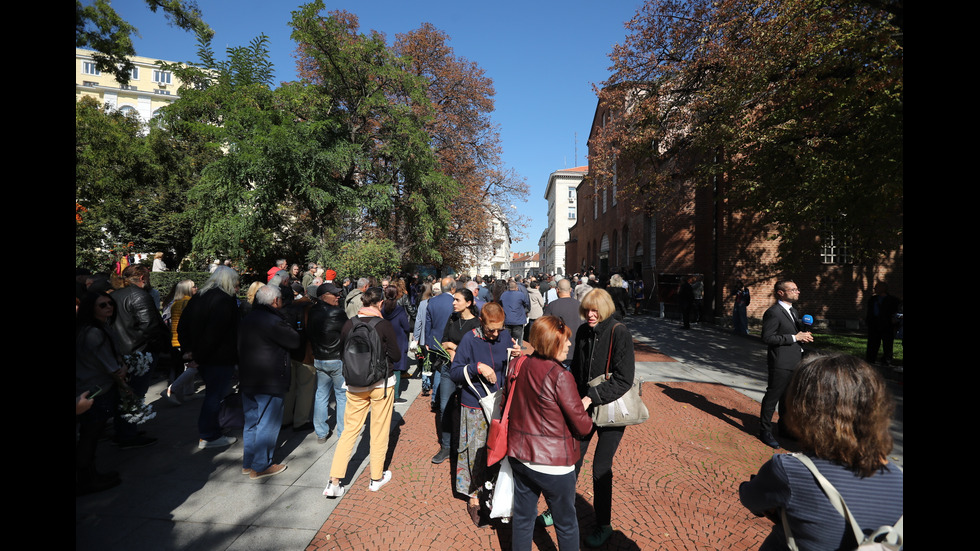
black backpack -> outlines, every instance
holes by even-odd
[[[352,327],[343,346],[342,356],[343,366],[343,375],[347,384],[351,386],[362,387],[368,387],[388,377],[388,364],[385,352],[385,348],[376,326],[383,318],[377,317],[361,318],[355,316],[352,320]]]

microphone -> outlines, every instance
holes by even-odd
[[[811,333],[813,322],[814,321],[812,315],[807,314],[802,316],[801,320],[805,330],[806,331]]]

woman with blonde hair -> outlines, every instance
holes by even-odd
[[[631,388],[634,378],[634,352],[632,338],[628,329],[613,318],[617,308],[607,291],[595,288],[583,298],[579,311],[585,322],[578,329],[575,340],[575,349],[571,371],[575,378],[584,408],[613,402],[621,397]],[[593,532],[584,542],[590,547],[598,547],[605,543],[612,534],[611,520],[612,510],[612,469],[613,459],[624,433],[625,427],[598,427],[585,439],[582,455],[576,466],[576,474],[580,471],[593,435],[598,436],[592,465],[593,475],[594,508],[596,525]],[[588,382],[607,373],[608,377],[596,386],[590,386]]]
[[[183,310],[191,298],[197,291],[197,287],[193,280],[187,279],[179,282],[175,287],[173,299],[170,305],[168,306],[171,332],[171,343],[176,366],[184,367],[184,371],[165,389],[160,393],[163,398],[176,405],[180,405],[185,396],[193,392],[192,386],[198,371],[195,364],[185,364],[178,334],[179,323]]]

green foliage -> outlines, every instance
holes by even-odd
[[[175,17],[175,24],[198,31],[200,63],[195,65],[161,64],[183,82],[179,99],[163,109],[148,134],[137,119],[103,109],[87,99],[76,106],[76,247],[79,258],[113,242],[132,242],[138,251],[173,251],[177,264],[186,258],[202,263],[212,258],[233,258],[243,271],[260,269],[278,257],[331,263],[341,257],[352,273],[387,273],[405,262],[438,263],[443,259],[437,241],[449,232],[450,208],[461,187],[434,155],[431,128],[433,101],[426,94],[428,82],[408,69],[409,61],[395,54],[380,34],[360,35],[355,17],[340,13],[320,18],[323,3],[308,4],[293,14],[293,36],[298,42],[302,82],[285,83],[275,90],[267,36],[261,35],[245,46],[227,48],[220,59],[211,48],[211,31],[175,14],[194,5],[176,0],[147,0],[151,8],[160,7]],[[100,0],[88,10],[78,5],[77,40],[93,17],[110,17],[98,29],[120,28],[113,40],[121,45],[133,31]]]
[[[142,182],[146,180],[150,168],[147,163],[147,149],[141,135],[141,124],[136,114],[129,115],[102,107],[92,98],[82,98],[76,105],[76,264],[89,266],[109,260],[107,254],[97,252],[109,248],[112,243],[133,241],[137,238],[130,223],[129,215]],[[78,206],[85,210],[80,213]]]
[[[436,262],[442,259],[435,242],[448,228],[450,202],[459,188],[459,184],[439,171],[425,124],[431,117],[432,106],[427,97],[425,81],[408,70],[408,61],[396,56],[379,33],[359,34],[356,16],[337,11],[324,18],[318,14],[325,8],[322,2],[313,2],[292,13],[293,38],[298,44],[298,65],[301,78],[323,99],[317,105],[325,110],[332,122],[333,142],[325,148],[331,171],[338,177],[337,183],[361,199],[354,204],[365,214],[361,229],[378,228],[397,242],[399,258]]]
[[[146,136],[144,126],[135,114],[127,114],[98,105],[94,99],[84,98],[76,103],[76,264],[93,267],[113,259],[105,252],[116,243],[132,243],[137,251],[170,251],[178,262],[189,252],[192,233],[187,192],[198,176],[194,157],[189,151],[190,144],[176,142],[171,134],[154,127]]]
[[[380,237],[367,237],[355,241],[347,242],[340,246],[336,260],[336,269],[339,274],[354,275],[361,277],[374,276],[379,279],[386,277],[400,270],[399,258],[396,245],[393,241]]]

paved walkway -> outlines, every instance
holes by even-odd
[[[98,464],[103,470],[118,470],[124,482],[118,488],[76,500],[76,549],[205,549],[209,550],[326,549],[509,549],[509,528],[489,526],[477,528],[469,521],[464,502],[452,497],[450,462],[435,466],[428,460],[437,449],[433,416],[425,398],[416,399],[421,383],[413,378],[405,395],[410,403],[397,406],[389,456],[394,478],[380,493],[367,492],[366,441],[356,447],[348,493],[340,501],[322,498],[336,439],[318,446],[314,434],[283,429],[278,457],[290,467],[284,474],[256,482],[240,475],[241,441],[224,450],[197,450],[196,441],[197,400],[178,407],[157,400],[158,417],[147,424],[148,433],[161,439],[155,447],[125,451],[100,442]],[[651,411],[651,421],[628,429],[614,464],[614,534],[606,549],[757,549],[771,523],[752,516],[738,504],[737,487],[773,453],[756,439],[758,404],[765,386],[765,349],[756,338],[739,338],[710,329],[682,330],[674,323],[645,316],[626,320],[637,341],[637,375],[645,378],[644,399]],[[582,533],[591,529],[591,457],[587,458],[578,489]],[[896,437],[895,459],[902,463],[903,423],[903,387],[892,384],[899,406],[893,430]],[[536,531],[536,549],[556,549],[553,528]],[[154,385],[148,395],[156,397],[163,384]]]

